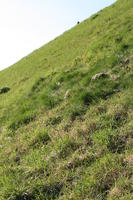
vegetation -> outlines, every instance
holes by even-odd
[[[0,92],[0,200],[52,200],[56,199],[89,200],[131,200],[133,196],[132,170],[133,164],[133,52],[133,0],[118,0],[115,4],[99,12],[73,28],[51,42],[37,50],[9,68],[0,72],[0,88],[11,88],[6,92]]]

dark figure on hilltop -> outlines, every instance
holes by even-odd
[[[0,94],[2,94],[6,93],[11,89],[8,87],[4,87],[0,89]]]
[[[77,23],[78,24],[80,24],[79,20]]]

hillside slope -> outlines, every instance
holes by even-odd
[[[132,172],[133,162],[133,54],[133,0],[118,0],[115,4],[99,12],[62,35],[34,52],[7,69],[0,72],[0,200],[52,200],[56,199],[89,200],[119,200],[129,200],[133,198],[133,176]]]

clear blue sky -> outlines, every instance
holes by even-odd
[[[115,0],[55,0],[0,0],[0,70],[5,68],[16,62],[23,57],[35,49],[38,48],[52,39],[61,34],[68,29],[74,26],[78,21],[82,21],[101,9],[115,2]]]

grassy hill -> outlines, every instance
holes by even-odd
[[[83,22],[79,24],[59,37],[29,55],[7,69],[0,72],[0,200],[52,200],[56,199],[63,200],[131,200],[133,197],[133,176],[132,172],[133,164],[133,0],[118,0],[115,4],[99,12]]]

